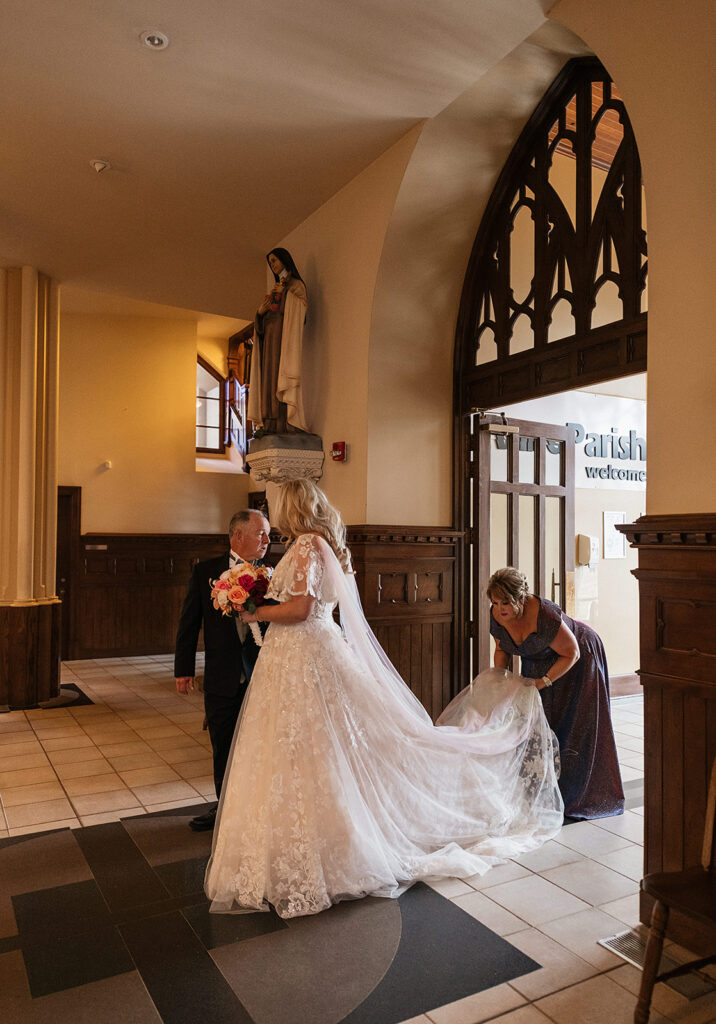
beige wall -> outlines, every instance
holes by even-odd
[[[135,317],[109,317],[69,314],[62,316],[60,352],[59,484],[82,486],[82,528],[84,532],[162,533],[223,532],[234,509],[244,506],[251,483],[247,475],[221,475],[196,472],[194,443],[197,328],[191,321]],[[113,463],[110,470],[101,467],[107,459]]]
[[[561,28],[548,24],[495,66],[471,88],[425,126],[407,168],[390,221],[376,283],[371,326],[369,378],[367,516],[371,524],[452,525],[453,353],[456,321],[466,267],[482,215],[497,178],[520,131],[566,59],[585,50],[583,43]]]
[[[305,407],[310,428],[323,437],[326,451],[334,441],[347,441],[350,456],[344,464],[333,463],[327,455],[322,485],[349,523],[366,523],[366,507],[368,386],[368,353],[374,285],[387,225],[402,176],[421,130],[420,126],[416,127],[280,242],[291,252],[308,289],[309,307],[304,341]]]
[[[597,5],[590,0],[559,0],[549,15],[580,35],[602,60],[624,97],[641,155],[649,217],[649,436],[650,450],[647,513],[710,512],[716,508],[716,473],[705,469],[705,461],[716,448],[716,346],[713,341],[714,244],[716,200],[712,183],[716,149],[713,121],[716,107],[716,77],[713,72],[713,0],[658,0],[605,0]],[[678,424],[688,409],[688,427]]]

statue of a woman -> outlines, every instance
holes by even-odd
[[[252,360],[247,416],[256,427],[261,425],[266,433],[280,433],[296,431],[308,432],[302,401],[302,338],[307,306],[307,295],[305,285],[289,252],[282,248],[275,248],[268,253],[266,258],[275,280],[273,288],[260,305],[255,315],[254,350]]]

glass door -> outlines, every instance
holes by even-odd
[[[490,664],[489,604],[484,590],[492,573],[507,565],[515,566],[527,575],[532,591],[553,601],[569,612],[572,602],[571,587],[574,569],[574,431],[568,427],[510,419],[491,413],[475,413],[470,418],[470,440],[468,456],[467,521],[467,579],[468,583],[467,620],[468,665],[471,678]]]

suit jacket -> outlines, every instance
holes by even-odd
[[[229,553],[222,556],[198,562],[194,567],[182,610],[177,633],[174,668],[175,677],[195,676],[195,658],[199,633],[203,624],[205,657],[204,692],[229,697],[239,695],[243,669],[244,679],[249,680],[259,652],[249,628],[243,643],[239,637],[235,619],[214,609],[211,599],[211,581],[217,579],[221,573],[229,568]]]

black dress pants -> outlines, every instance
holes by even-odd
[[[204,700],[208,729],[212,745],[214,782],[217,798],[219,798],[236,725],[239,713],[247,687],[247,683],[242,683],[237,694],[233,696],[225,696],[205,692]]]

